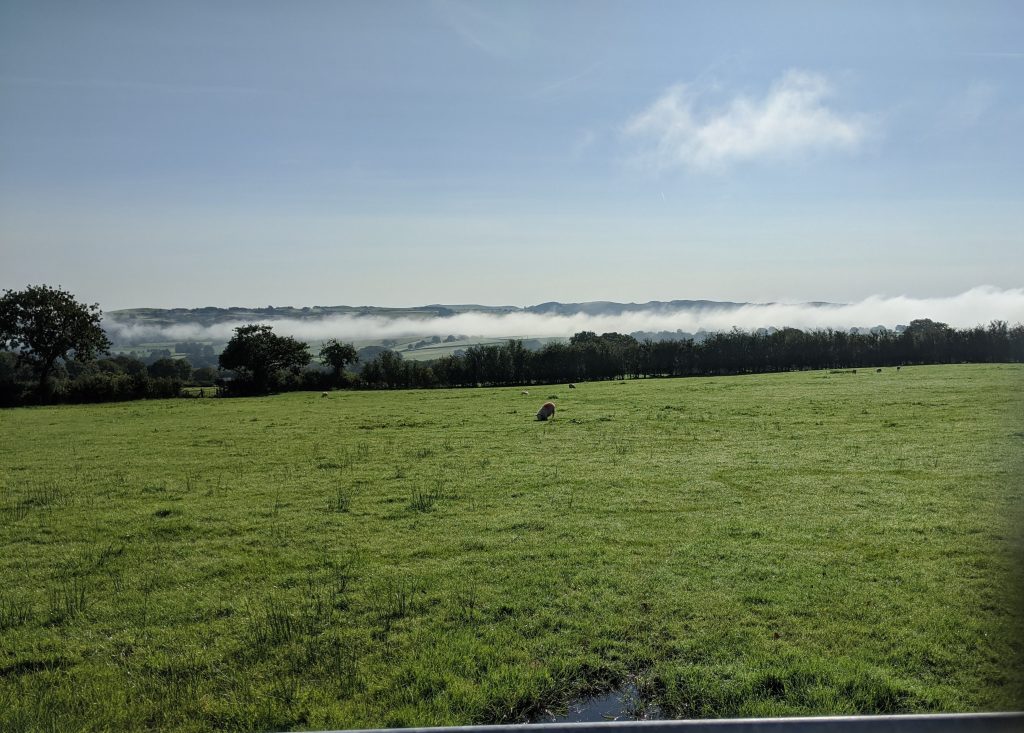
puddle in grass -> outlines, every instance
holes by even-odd
[[[606,693],[585,698],[571,702],[566,712],[557,712],[546,710],[531,719],[530,723],[554,723],[595,722],[621,720],[653,720],[662,718],[660,708],[656,705],[643,701],[635,685],[629,684],[622,688]]]

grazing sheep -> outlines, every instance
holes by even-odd
[[[882,372],[882,368],[877,368],[876,371],[876,373],[880,373]]]
[[[571,382],[568,386],[569,389],[574,389],[577,387],[573,384]]]
[[[325,391],[321,394],[322,398],[327,398],[329,395],[329,393]]]
[[[554,416],[555,410],[555,405],[551,402],[545,402],[535,416],[538,421],[545,421]]]
[[[526,396],[530,395],[528,390],[523,390],[522,392],[521,390],[521,395]]]
[[[896,369],[896,371],[900,371],[901,366],[897,366]]]

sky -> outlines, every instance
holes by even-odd
[[[1024,6],[1015,2],[715,2],[234,2],[0,1],[0,288],[56,284],[103,308],[468,303],[526,305],[548,301],[705,299],[762,302],[853,302],[873,298],[950,299],[984,286],[994,293],[1024,286]]]

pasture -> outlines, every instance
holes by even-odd
[[[969,365],[837,374],[810,372],[758,376],[635,381],[520,388],[393,392],[295,393],[264,398],[177,400],[0,411],[0,730],[267,730],[481,723],[525,720],[591,694],[630,685],[668,716],[687,717],[1002,710],[1020,707],[1024,685],[1020,588],[1024,429],[1024,366]],[[549,398],[559,406],[552,422],[534,422],[537,408]]]

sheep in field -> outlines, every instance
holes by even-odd
[[[528,390],[523,390],[522,392],[521,390],[521,395],[526,396],[530,395]]]
[[[322,398],[327,398],[329,395],[329,393],[325,391],[321,394]]]
[[[569,389],[576,389],[576,388],[575,384],[570,383],[568,386]]]
[[[545,421],[554,416],[555,410],[555,405],[551,402],[545,402],[535,416],[538,421]]]

